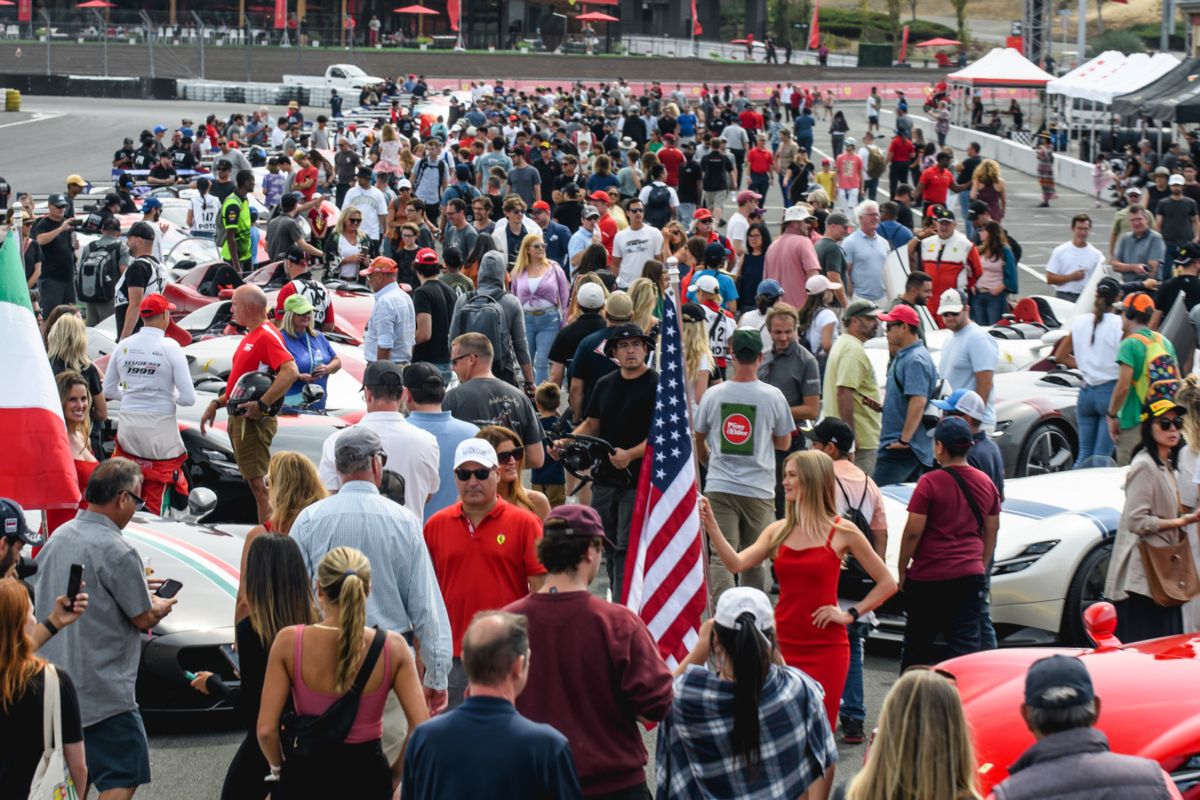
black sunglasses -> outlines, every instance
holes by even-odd
[[[465,353],[458,356],[451,358],[450,362],[452,366],[457,364],[457,362],[465,358],[475,355],[474,353]]]
[[[144,511],[146,508],[146,501],[138,495],[129,491],[123,492],[134,502],[136,511]]]
[[[1185,421],[1179,417],[1171,419],[1160,419],[1156,421],[1161,431],[1170,431],[1172,428],[1176,430],[1182,430]]]
[[[509,461],[518,461],[523,457],[524,451],[524,447],[516,447],[513,449],[508,451],[496,453],[499,463],[505,463]]]
[[[473,477],[481,481],[485,480],[491,475],[491,469],[486,467],[482,467],[471,469],[460,467],[454,470],[457,479],[464,482]]]

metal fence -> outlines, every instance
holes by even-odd
[[[760,42],[756,42],[748,49],[743,45],[704,39],[686,39],[637,35],[625,35],[619,39],[625,53],[632,55],[650,55],[670,57],[687,57],[761,63],[766,59],[766,47]],[[800,65],[817,65],[819,60],[816,51],[795,49],[792,54],[790,63]],[[827,62],[830,67],[857,66],[857,57],[850,54],[839,54],[829,53]],[[776,58],[779,64],[784,64],[786,57],[784,47],[777,47]]]

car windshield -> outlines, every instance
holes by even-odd
[[[201,238],[189,238],[181,241],[171,249],[165,259],[165,265],[168,270],[173,269],[182,261],[192,261],[196,264],[208,263],[221,260],[220,252],[213,240]]]
[[[342,69],[346,77],[363,77],[367,74],[360,68],[352,65],[348,65],[342,68]]]

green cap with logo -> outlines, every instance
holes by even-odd
[[[734,333],[731,340],[731,349],[735,356],[754,356],[762,353],[764,348],[760,332],[752,327],[739,327]]]

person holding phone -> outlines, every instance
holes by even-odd
[[[97,582],[89,598],[88,611],[70,628],[50,630],[51,638],[42,648],[44,657],[63,668],[90,690],[79,697],[79,713],[87,756],[88,780],[102,793],[117,790],[127,798],[150,779],[148,743],[135,695],[143,632],[153,629],[172,609],[177,600],[150,596],[139,553],[121,533],[141,507],[142,471],[135,462],[116,456],[98,465],[87,483],[85,497],[90,507],[59,528],[38,556],[39,571],[33,579],[38,619],[47,619],[61,604],[56,594],[70,582],[71,565],[86,564],[88,574],[106,575],[111,579]]]

